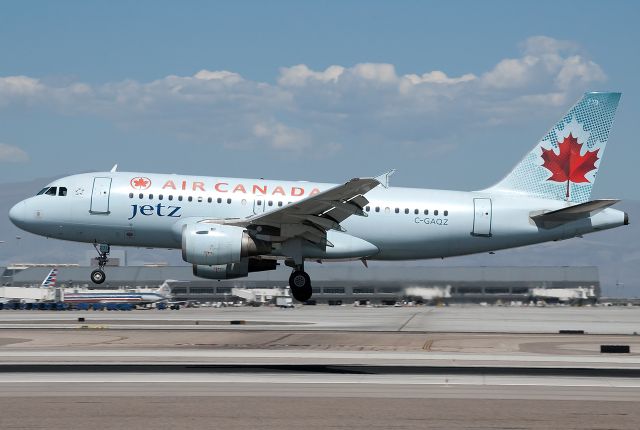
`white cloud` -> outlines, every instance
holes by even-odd
[[[15,146],[10,145],[2,143],[0,143],[0,162],[13,163],[23,163],[29,161],[29,157],[27,153],[23,150]]]
[[[303,85],[309,81],[313,80],[323,82],[336,82],[343,73],[345,69],[344,67],[334,65],[329,67],[323,71],[317,72],[313,71],[307,66],[303,64],[298,65],[287,68],[282,68],[280,71],[280,76],[278,80],[279,85],[286,86],[298,86]]]
[[[457,84],[465,82],[470,82],[475,80],[478,78],[472,73],[465,74],[459,77],[448,77],[444,72],[440,71],[433,71],[419,76],[415,74],[409,74],[404,76],[411,84],[415,85],[423,83],[448,84]]]
[[[498,89],[525,88],[537,88],[543,85],[553,86],[557,89],[568,90],[577,85],[582,85],[605,80],[606,76],[600,67],[595,63],[578,54],[578,46],[571,42],[558,40],[543,36],[530,37],[524,44],[523,56],[519,58],[503,59],[494,68],[483,75],[481,81],[487,87]]]
[[[299,151],[311,147],[311,140],[307,134],[300,130],[294,129],[277,122],[259,123],[254,126],[253,133],[256,137],[265,141],[274,149],[281,150],[288,150]]]
[[[10,76],[6,77],[0,77],[0,91],[5,94],[24,95],[32,95],[43,89],[44,87],[39,80],[25,76]]]
[[[242,77],[238,74],[233,72],[225,71],[215,71],[201,70],[194,75],[194,78],[204,80],[219,80],[224,81],[228,83],[236,83],[242,81]]]
[[[37,107],[68,115],[93,115],[110,121],[123,129],[146,128],[193,141],[240,150],[266,148],[284,153],[298,153],[303,149],[320,147],[319,152],[334,153],[352,148],[367,148],[377,144],[392,145],[396,142],[414,142],[418,145],[450,144],[443,138],[455,130],[461,133],[474,127],[493,127],[523,117],[523,112],[537,112],[551,106],[567,105],[589,86],[607,79],[601,67],[583,53],[576,44],[536,35],[522,43],[520,57],[499,59],[489,70],[470,71],[452,76],[441,70],[421,71],[399,75],[392,63],[362,63],[349,66],[332,64],[321,70],[314,70],[304,64],[281,68],[275,83],[249,80],[234,72],[225,70],[201,70],[190,76],[171,75],[149,82],[130,80],[93,85],[75,81],[62,86],[49,85],[36,78],[24,76],[0,77],[0,107]]]

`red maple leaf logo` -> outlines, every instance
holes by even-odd
[[[542,158],[545,162],[541,165],[553,174],[546,180],[558,182],[567,182],[567,197],[569,197],[569,182],[580,183],[590,182],[585,175],[591,171],[596,169],[595,163],[598,159],[598,153],[600,149],[593,151],[587,151],[584,155],[580,155],[582,146],[575,137],[571,134],[558,144],[559,154],[556,154],[553,150],[542,148]]]
[[[143,177],[136,177],[131,180],[130,183],[133,188],[142,190],[150,187],[151,183],[150,179]]]

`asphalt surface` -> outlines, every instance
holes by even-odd
[[[320,306],[289,310],[268,308],[188,309],[179,311],[75,312],[2,311],[0,315],[0,429],[147,429],[256,429],[396,428],[477,429],[531,428],[536,429],[637,429],[640,416],[640,335],[640,309],[628,308],[356,308]],[[602,344],[630,345],[630,354],[601,354]],[[573,334],[559,334],[558,330],[574,330]]]
[[[205,308],[158,311],[154,310],[126,312],[110,311],[55,312],[39,311],[0,311],[0,328],[30,325],[46,325],[52,327],[62,327],[77,326],[79,317],[85,318],[87,324],[103,325],[112,328],[130,328],[143,329],[166,328],[191,330],[216,328],[225,329],[238,329],[232,322],[243,322],[241,329],[246,330],[285,330],[300,329],[304,330],[361,331],[369,332],[382,331],[467,333],[471,332],[490,333],[556,333],[560,330],[582,330],[590,334],[629,334],[640,333],[640,307],[490,307],[474,306],[377,308],[344,306],[301,306],[294,309],[279,309],[271,307],[253,308]]]

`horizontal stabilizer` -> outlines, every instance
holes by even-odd
[[[589,217],[592,212],[604,209],[617,203],[620,200],[614,199],[602,199],[598,200],[594,200],[564,208],[532,216],[530,217],[536,222],[565,222],[587,217]]]

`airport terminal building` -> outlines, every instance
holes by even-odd
[[[391,305],[397,302],[410,301],[425,303],[508,303],[517,302],[528,303],[535,301],[574,303],[593,303],[599,298],[601,289],[597,267],[461,267],[375,266],[367,268],[361,266],[335,264],[314,267],[309,264],[309,272],[313,281],[313,302],[319,304],[380,304]],[[194,277],[190,266],[126,266],[107,268],[107,281],[98,288],[155,288],[168,279],[175,299],[202,302],[233,302],[240,299],[234,294],[234,289],[253,289],[286,288],[288,284],[289,269],[282,267],[275,271],[255,273],[246,278],[216,281]],[[0,267],[1,283],[6,286],[38,286],[47,275],[52,265]],[[74,265],[58,265],[58,286],[84,288],[94,286],[88,279],[91,268]]]

